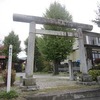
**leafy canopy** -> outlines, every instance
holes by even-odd
[[[45,36],[41,39],[43,39],[44,46],[42,46],[43,48],[42,47],[43,53],[44,53],[46,58],[49,60],[56,61],[60,62],[60,61],[65,59],[67,55],[69,55],[72,50],[73,45],[74,41],[74,39],[72,38],[67,37],[51,36],[46,36],[48,35]],[[72,17],[66,9],[64,5],[63,7],[60,3],[54,2],[54,3],[50,5],[49,9],[46,9],[46,14],[45,12],[44,17],[49,18],[61,19],[63,20],[72,21]],[[44,29],[51,30],[64,31],[68,32],[66,31],[70,31],[71,30],[65,27],[56,26],[52,25],[44,25]]]

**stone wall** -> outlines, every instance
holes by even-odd
[[[100,100],[100,89],[96,90],[92,90],[84,91],[79,91],[67,93],[66,92],[62,93],[58,93],[44,94],[36,95],[32,96],[32,95],[25,98],[28,100],[95,100],[94,97],[95,98],[99,98],[97,99],[96,100],[99,100]]]

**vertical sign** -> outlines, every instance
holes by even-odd
[[[8,65],[8,69],[7,82],[7,92],[11,91],[10,90],[11,80],[11,72],[12,60],[12,45],[10,45],[9,48],[9,52]]]

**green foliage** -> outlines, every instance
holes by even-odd
[[[63,6],[59,3],[55,1],[54,3],[50,4],[49,8],[47,10],[46,8],[46,12],[45,15],[44,13],[45,17],[54,18],[61,19],[65,20],[65,19],[69,21],[73,20],[72,19],[72,16],[70,14],[66,9],[65,6]]]
[[[97,81],[97,76],[100,76],[100,70],[89,70],[88,74],[89,72],[89,75],[91,75],[93,80],[96,81]]]
[[[13,45],[13,50],[12,57],[12,61],[15,62],[17,61],[17,54],[21,51],[19,38],[17,34],[16,36],[13,31],[11,32],[10,32],[8,36],[5,37],[3,42],[4,44],[5,49],[4,50],[5,55],[8,56],[9,50],[9,46],[10,44]]]
[[[60,61],[65,59],[68,54],[69,56],[69,54],[72,50],[72,48],[74,40],[75,39],[67,37],[51,36],[44,36],[43,41],[44,42],[43,53],[47,56],[45,57],[49,60],[56,61],[54,60],[59,61]],[[49,9],[46,9],[46,14],[45,12],[44,17],[51,18],[60,19],[70,21],[72,21],[72,17],[66,9],[66,8],[59,3],[55,2],[54,3],[50,5]],[[44,25],[44,28],[50,30],[66,31],[67,31],[70,29],[63,27],[51,25]]]
[[[74,40],[73,38],[56,36],[50,36],[44,35],[41,40],[42,40],[42,49],[41,49],[43,54],[45,55],[46,60],[51,61],[54,63],[54,72],[57,72],[57,73],[54,74],[58,74],[57,70],[58,72],[58,66],[62,60],[63,60],[67,58],[67,54],[68,56],[72,51]],[[59,19],[68,21],[72,21],[72,17],[68,11],[66,10],[65,6],[63,6],[59,3],[57,2],[55,2],[49,5],[51,6],[47,9],[46,10],[46,14],[45,12],[44,17],[49,18]],[[44,29],[49,30],[62,31],[69,32],[67,31],[72,31],[72,30],[68,28],[55,25],[44,25]]]
[[[7,85],[7,81],[8,69],[6,69],[2,71],[2,77],[5,84],[6,85]],[[15,81],[16,75],[16,71],[15,70],[11,70],[11,84],[12,86]]]
[[[18,93],[16,91],[12,90],[9,92],[5,92],[7,91],[0,92],[0,98],[6,99],[10,99],[18,97]]]
[[[35,53],[34,57],[35,61],[35,65],[37,69],[37,71],[42,71],[43,69],[43,57],[39,50],[38,43],[38,41],[39,37],[36,37],[35,46]]]
[[[66,59],[67,55],[71,54],[69,53],[72,52],[73,44],[73,40],[74,39],[70,38],[65,37],[67,38],[63,37],[50,37],[46,39],[45,37],[45,46],[43,48],[43,53],[44,53],[47,60],[57,61],[61,61],[65,59]]]
[[[52,72],[52,68],[53,69],[50,63],[50,62],[44,60],[43,64],[44,62],[44,66],[42,71],[45,72]]]
[[[63,20],[72,21],[72,15],[70,15],[70,13],[66,10],[65,6],[63,6],[59,3],[57,2],[55,2],[51,4],[50,5],[48,9],[46,9],[45,15],[44,13],[44,17],[48,18],[61,19]],[[50,25],[44,25],[44,28],[50,30],[60,30],[58,31],[62,30],[65,30],[66,28],[58,26]]]

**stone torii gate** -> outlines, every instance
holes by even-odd
[[[30,25],[29,33],[28,46],[28,51],[27,64],[25,72],[26,70],[26,83],[30,81],[31,84],[28,84],[31,86],[34,82],[33,83],[34,79],[32,82],[33,74],[33,69],[34,55],[33,57],[34,53],[34,49],[35,39],[35,35],[36,31],[35,26],[37,24],[54,25],[60,26],[64,27],[77,29],[76,30],[78,35],[79,43],[79,48],[80,58],[81,66],[81,70],[83,73],[87,73],[87,67],[85,53],[84,47],[83,36],[82,31],[85,30],[90,30],[88,31],[92,30],[93,26],[91,25],[84,24],[73,22],[66,21],[64,20],[56,19],[46,18],[34,16],[23,15],[19,14],[14,14],[13,16],[13,20],[15,21],[29,23]],[[36,33],[41,33],[38,29],[38,32]]]

